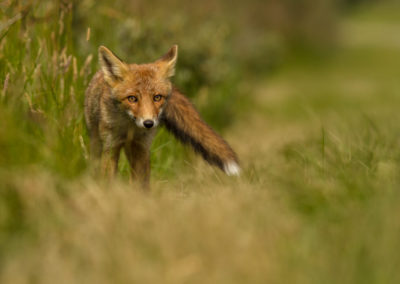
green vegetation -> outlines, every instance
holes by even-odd
[[[184,5],[182,1],[86,1],[2,1],[0,7],[0,283],[205,283],[398,283],[400,279],[400,221],[398,217],[400,198],[399,96],[400,54],[400,7],[397,2],[351,1],[318,1],[261,1],[208,1]],[[152,152],[152,192],[146,195],[128,183],[126,161],[121,166],[121,178],[110,183],[93,178],[88,171],[88,139],[83,118],[83,100],[85,88],[97,67],[97,46],[103,43],[129,62],[144,62],[156,59],[174,43],[180,44],[180,51],[175,82],[194,102],[207,121],[220,131],[238,153],[244,172],[239,178],[230,178],[206,164],[162,130],[156,139]]]

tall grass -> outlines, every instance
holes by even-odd
[[[181,1],[84,1],[2,1],[0,7],[0,283],[356,283],[399,283],[399,223],[398,219],[400,153],[398,149],[399,55],[395,32],[399,26],[398,4],[367,5],[340,20],[336,1],[277,1],[273,0],[244,2],[210,1],[188,3]],[[194,102],[209,123],[223,133],[241,158],[243,173],[240,178],[229,178],[197,159],[163,130],[157,135],[152,151],[152,191],[145,195],[127,182],[127,163],[121,163],[122,177],[112,182],[97,180],[88,174],[88,140],[83,118],[83,98],[88,82],[97,68],[97,47],[103,43],[129,62],[145,62],[156,59],[174,43],[180,44],[180,51],[175,82]],[[310,46],[327,48],[326,58],[285,56],[292,48]],[[266,81],[261,75],[269,74]]]
[[[205,119],[212,122],[213,126],[221,130],[233,121],[233,104],[238,95],[236,78],[238,73],[227,47],[229,39],[225,27],[211,21],[195,34],[193,29],[186,31],[188,18],[183,14],[176,15],[176,19],[170,17],[171,24],[166,27],[152,17],[148,20],[140,19],[138,15],[127,15],[122,8],[119,12],[105,1],[96,3],[88,1],[81,3],[75,2],[30,1],[12,3],[4,8],[0,59],[2,84],[2,118],[4,122],[2,165],[13,166],[29,166],[42,167],[58,175],[70,177],[82,174],[87,165],[86,161],[89,149],[82,113],[84,92],[91,77],[97,68],[97,49],[100,44],[107,45],[128,62],[144,63],[156,59],[166,52],[170,45],[177,43],[181,46],[176,84],[191,97],[199,94],[196,102]],[[154,145],[153,163],[157,172],[171,174],[172,165],[183,159],[181,147],[176,145],[165,132],[161,132]],[[123,163],[122,168],[126,170],[127,164]]]
[[[177,75],[174,81],[179,88],[192,99],[207,122],[219,131],[224,131],[235,119],[235,114],[240,107],[240,97],[251,91],[249,86],[244,84],[243,76],[251,76],[256,73],[244,73],[243,66],[261,66],[266,69],[280,59],[269,59],[268,52],[280,46],[257,40],[267,36],[273,30],[280,31],[274,24],[268,24],[269,29],[263,33],[251,23],[257,23],[256,19],[249,19],[247,14],[252,12],[252,5],[233,4],[231,13],[224,12],[231,5],[223,1],[216,3],[208,1],[200,5],[196,4],[186,5],[182,1],[162,2],[122,1],[112,4],[107,1],[6,1],[2,3],[0,59],[0,77],[2,82],[1,107],[6,130],[2,136],[4,166],[8,167],[32,165],[44,168],[60,176],[71,177],[82,174],[87,166],[88,144],[82,113],[84,92],[91,77],[98,68],[97,59],[97,47],[102,44],[107,46],[128,62],[142,63],[157,59],[174,43],[179,44],[180,49]],[[167,133],[161,132],[155,142],[152,158],[157,174],[163,176],[173,174],[174,165],[184,166],[182,150]],[[270,6],[281,5],[271,1],[261,6],[263,12]],[[286,2],[280,10],[285,14],[290,8]],[[121,171],[127,174],[127,163],[123,161]],[[291,29],[291,33],[301,36],[302,32]],[[247,49],[248,45],[258,49],[262,52]],[[251,30],[255,31],[250,37],[245,35]],[[256,54],[251,58],[246,54]],[[257,19],[263,18],[258,14]]]

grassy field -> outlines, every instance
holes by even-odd
[[[65,39],[52,43],[50,38],[12,44],[2,41],[0,61],[6,68],[0,69],[2,84],[0,114],[0,154],[0,283],[390,283],[400,283],[400,191],[400,111],[400,39],[400,5],[381,4],[358,9],[340,20],[338,45],[321,57],[307,55],[295,56],[264,78],[247,79],[234,98],[236,104],[222,113],[236,112],[236,119],[228,123],[223,120],[212,123],[219,107],[229,100],[224,82],[198,77],[198,86],[185,85],[188,90],[214,81],[213,90],[221,90],[224,99],[212,99],[218,107],[207,112],[208,104],[201,105],[210,90],[202,90],[206,95],[194,98],[210,123],[221,129],[240,157],[244,173],[238,178],[230,178],[195,157],[165,134],[159,136],[153,151],[152,191],[147,195],[131,187],[123,174],[120,179],[111,183],[96,180],[87,173],[87,138],[82,118],[82,92],[95,65],[90,57],[76,53],[77,63],[60,47]],[[50,46],[59,52],[53,54],[45,49]],[[23,54],[30,45],[35,52]],[[126,164],[120,167],[126,175]],[[179,82],[187,82],[183,74]],[[10,30],[8,36],[19,32]]]

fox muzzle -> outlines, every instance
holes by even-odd
[[[145,128],[148,129],[154,128],[158,126],[159,122],[158,118],[148,119],[150,118],[137,118],[135,121],[137,126],[141,128]]]
[[[147,128],[151,128],[155,125],[154,124],[153,120],[145,120],[143,123],[144,127]]]

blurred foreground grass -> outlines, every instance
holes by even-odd
[[[154,146],[152,192],[146,195],[131,187],[124,178],[109,184],[94,180],[86,172],[87,140],[82,118],[82,97],[88,80],[96,65],[95,59],[87,55],[96,50],[101,30],[92,29],[92,40],[75,45],[78,31],[67,31],[73,21],[68,5],[59,7],[62,20],[23,28],[24,21],[7,22],[0,32],[0,78],[6,79],[2,86],[0,115],[0,283],[351,283],[399,283],[400,220],[398,216],[400,197],[399,99],[400,49],[395,36],[400,27],[400,8],[394,3],[361,7],[340,20],[337,47],[321,58],[307,55],[287,59],[265,79],[244,74],[245,86],[235,85],[240,68],[234,66],[232,58],[219,62],[227,47],[228,38],[221,39],[222,49],[214,55],[217,62],[205,64],[199,72],[192,64],[214,53],[195,47],[181,48],[183,76],[175,79],[188,91],[196,92],[195,102],[210,124],[225,131],[224,135],[238,153],[245,171],[239,179],[228,178],[198,159],[191,159],[181,153],[185,150],[162,133]],[[139,60],[148,60],[169,46],[169,38],[160,31],[161,45],[146,42],[146,53],[138,48]],[[135,61],[134,47],[119,47],[119,40],[109,35],[110,47]],[[234,69],[216,77],[201,74],[225,66]],[[100,5],[98,9],[118,22],[122,16]],[[78,18],[78,22],[91,21],[90,26],[97,27],[98,18]],[[148,38],[138,36],[125,43],[138,43]],[[236,114],[229,123],[224,121],[231,111]],[[128,30],[136,25],[124,18],[123,24],[129,24]],[[184,76],[185,71],[199,73]]]

